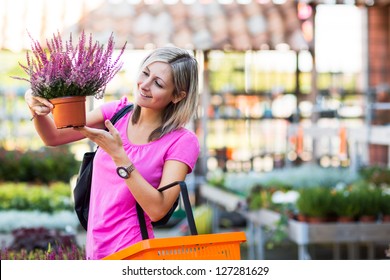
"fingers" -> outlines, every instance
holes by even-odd
[[[34,114],[35,115],[45,115],[49,114],[54,107],[50,102],[50,101],[46,99],[41,97],[33,96],[33,93],[31,89],[30,89],[26,91],[25,96],[25,100],[30,109]]]
[[[122,140],[119,132],[118,131],[111,122],[110,120],[106,120],[105,123],[105,125],[111,135],[116,142],[120,145],[122,145]]]
[[[51,111],[52,110],[48,107],[44,105],[36,105],[32,107],[32,108],[37,115],[46,115],[50,113]]]
[[[35,99],[39,102],[45,106],[49,108],[49,110],[53,109],[54,107],[54,105],[48,100],[44,98],[40,97],[34,97],[34,99]]]
[[[106,120],[105,123],[105,125],[109,132],[113,137],[119,137],[119,133],[118,131],[111,122],[110,120]]]

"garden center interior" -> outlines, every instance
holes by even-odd
[[[73,212],[63,203],[63,211],[45,210],[38,198],[33,201],[24,197],[6,200],[19,194],[6,186],[11,183],[22,189],[26,184],[45,185],[63,178],[39,178],[41,174],[57,168],[70,174],[64,183],[72,188],[83,152],[94,149],[92,142],[84,140],[65,148],[74,159],[65,157],[63,148],[45,148],[34,129],[29,111],[23,97],[30,84],[13,78],[24,74],[20,65],[26,62],[26,50],[30,49],[30,36],[42,42],[56,32],[77,37],[84,30],[103,43],[113,34],[118,51],[126,43],[123,68],[108,86],[103,100],[89,97],[87,106],[91,109],[106,101],[133,95],[137,70],[142,58],[152,49],[170,44],[185,48],[198,59],[200,71],[199,105],[196,115],[188,127],[196,133],[201,145],[201,153],[194,171],[187,179],[199,231],[204,233],[226,231],[244,230],[248,239],[243,249],[246,259],[314,259],[319,258],[384,259],[390,256],[390,222],[384,218],[390,215],[390,113],[390,0],[80,0],[36,1],[18,0],[0,0],[0,235],[6,237],[19,228],[60,228],[78,236],[81,230]],[[328,189],[330,194],[343,190],[344,195],[356,185],[366,185],[364,198],[375,192],[373,201],[358,200],[352,221],[342,225],[337,219],[340,213],[332,212],[330,220],[312,224],[298,219],[304,207],[297,196],[305,197],[305,189]],[[38,212],[61,213],[63,222],[52,222],[48,216],[30,219],[27,212],[34,210],[34,204],[40,204]],[[364,208],[376,209],[374,222],[364,224],[360,219]],[[327,192],[314,202],[318,211],[322,203],[341,210],[345,207],[331,203]],[[159,232],[163,234],[183,234],[179,223]],[[15,172],[15,162],[26,165],[25,169]],[[51,164],[39,159],[44,158],[52,158]],[[56,160],[72,166],[61,167]],[[41,166],[31,171],[33,164]],[[285,248],[294,248],[286,253]]]

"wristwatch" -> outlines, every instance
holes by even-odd
[[[116,168],[117,173],[120,177],[124,179],[128,179],[130,177],[131,171],[132,173],[135,169],[134,165],[132,163],[130,166],[126,167],[121,166]]]

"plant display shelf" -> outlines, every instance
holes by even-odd
[[[308,246],[311,244],[333,244],[333,255],[334,259],[340,259],[341,251],[341,245],[347,245],[348,259],[354,259],[358,258],[358,247],[361,243],[367,245],[368,259],[374,259],[374,244],[377,242],[389,242],[390,238],[390,223],[366,223],[358,222],[344,223],[332,222],[313,224],[289,219],[288,224],[288,238],[298,246],[298,260],[311,259]],[[245,211],[243,207],[246,203],[245,199],[226,190],[205,184],[200,186],[200,194],[213,209],[213,223],[212,232],[218,232],[218,224],[219,212],[221,208],[231,211],[235,210],[241,213],[247,220],[247,242],[249,246],[248,259],[265,259],[265,250],[266,238],[265,227],[271,228],[274,227],[281,217],[280,213],[267,209],[262,209],[255,211]]]
[[[298,257],[300,260],[307,259],[311,259],[308,248],[309,244],[333,244],[333,257],[340,260],[340,245],[344,244],[347,245],[349,259],[358,259],[358,244],[366,244],[368,249],[368,259],[374,259],[374,242],[388,242],[390,235],[390,223],[364,223],[360,222],[342,223],[335,222],[319,223],[318,224],[302,222],[290,219],[288,223],[288,233],[289,239],[298,245]],[[266,209],[262,209],[257,211],[249,212],[246,215],[251,230],[248,235],[248,239],[252,238],[258,241],[255,256],[251,256],[260,259],[264,259],[264,247],[265,241],[264,226],[273,227],[280,218],[280,214],[276,212]]]
[[[205,184],[200,186],[200,194],[203,198],[207,200],[207,202],[212,209],[213,216],[212,221],[212,232],[218,232],[219,222],[220,209],[222,208],[228,211],[236,211],[242,213],[242,209],[246,204],[246,200],[238,195],[223,189]]]

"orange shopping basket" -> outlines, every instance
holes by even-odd
[[[240,248],[241,243],[246,241],[246,237],[244,232],[233,232],[209,234],[204,234],[198,235],[191,207],[185,182],[182,181],[171,184],[167,188],[179,184],[181,189],[181,194],[191,235],[187,236],[169,237],[165,238],[145,239],[139,242],[110,255],[102,259],[104,260],[237,260],[241,259]],[[142,221],[143,215],[139,215],[141,228],[145,221]]]

